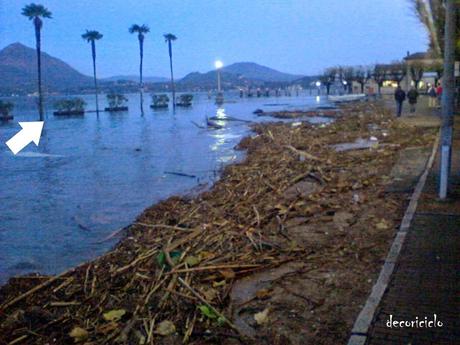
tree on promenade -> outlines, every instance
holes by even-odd
[[[391,80],[392,80],[398,84],[399,87],[401,82],[405,77],[407,73],[407,71],[406,65],[404,62],[396,61],[398,62],[394,62],[389,65],[388,74]]]
[[[338,69],[340,77],[341,80],[344,85],[344,89],[348,92],[346,93],[352,93],[352,85],[354,77],[354,68],[350,66],[340,66]]]
[[[415,13],[427,30],[429,35],[429,43],[431,51],[433,51],[437,57],[441,57],[444,51],[446,14],[447,2],[444,0],[411,0],[412,2]],[[458,14],[454,20],[454,36],[455,56],[458,61],[460,58],[460,19]],[[460,5],[458,0],[454,0],[454,6],[458,6]]]
[[[423,64],[419,63],[415,63],[410,66],[410,74],[411,78],[415,85],[415,88],[418,89],[419,84],[423,77],[424,71],[425,71],[425,67]]]
[[[370,69],[364,66],[359,66],[353,69],[353,79],[360,84],[361,92],[362,93],[364,93],[364,87],[367,82],[371,77],[371,74]]]
[[[376,64],[372,73],[372,77],[376,83],[378,87],[378,95],[381,96],[381,88],[383,84],[387,79],[388,75],[388,65],[380,64]]]
[[[321,83],[326,87],[326,90],[328,96],[330,93],[330,88],[333,83],[334,83],[337,73],[337,68],[332,67],[327,69],[326,69],[323,74],[320,78]]]

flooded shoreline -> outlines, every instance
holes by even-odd
[[[246,137],[238,146],[248,150],[244,162],[227,166],[221,179],[209,190],[192,198],[172,197],[146,209],[129,228],[127,236],[109,253],[56,277],[32,277],[14,278],[0,290],[0,295],[6,302],[0,307],[10,315],[24,315],[24,320],[34,319],[31,326],[24,326],[23,317],[0,319],[7,340],[13,341],[19,337],[27,344],[34,344],[36,332],[42,341],[54,339],[70,342],[77,329],[90,341],[103,342],[125,339],[132,342],[144,337],[161,344],[198,340],[206,344],[233,344],[229,339],[239,339],[242,344],[250,337],[256,344],[270,344],[274,336],[293,344],[303,344],[306,340],[320,343],[343,343],[378,270],[401,218],[405,201],[398,195],[384,193],[392,167],[400,151],[412,145],[416,137],[418,145],[430,145],[437,131],[406,127],[394,120],[392,114],[369,104],[345,110],[347,114],[329,126],[319,126],[276,123],[255,125],[256,135]],[[330,145],[372,135],[377,136],[382,144],[372,149],[338,152]],[[151,320],[151,333],[144,326],[143,320]],[[28,328],[33,332],[19,333],[15,330]],[[114,313],[122,315],[115,320],[108,319]],[[48,315],[44,320],[34,315]],[[169,331],[161,331],[167,325]]]
[[[227,122],[222,130],[209,131],[197,128],[190,122],[203,123],[205,116],[231,116],[250,121],[262,121],[253,112],[256,108],[281,109],[292,107],[313,108],[319,104],[314,97],[288,97],[244,100],[229,97],[230,102],[219,109],[204,95],[198,95],[195,104],[190,109],[178,109],[174,115],[171,111],[147,111],[140,117],[137,94],[129,95],[129,112],[116,114],[100,113],[99,120],[93,112],[82,118],[57,118],[48,113],[42,140],[38,148],[29,146],[15,158],[4,146],[0,151],[0,174],[4,185],[0,199],[4,210],[0,216],[0,284],[5,283],[8,277],[33,272],[53,274],[101,255],[114,245],[115,239],[104,240],[114,231],[130,224],[143,209],[172,195],[183,194],[201,184],[212,184],[226,164],[239,161],[242,153],[233,149],[240,139],[251,132],[247,123]],[[35,108],[27,98],[24,104],[16,106],[14,122],[0,126],[1,139],[11,137],[18,129],[17,121],[34,120]],[[88,94],[87,101],[91,110],[92,96]]]

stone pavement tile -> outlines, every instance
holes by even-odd
[[[428,216],[416,214],[388,289],[379,306],[368,339],[368,344],[460,344],[460,286],[459,282],[460,266],[460,216],[432,215]],[[434,313],[443,323],[443,327],[433,328],[388,328],[386,324],[390,314],[397,320],[405,320],[410,321],[427,317],[432,320]]]

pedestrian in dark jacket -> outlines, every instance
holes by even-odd
[[[410,111],[411,113],[415,112],[416,105],[417,103],[417,99],[419,95],[416,89],[415,88],[411,88],[408,92],[407,95],[408,101],[410,105]]]
[[[406,94],[399,85],[398,86],[395,91],[394,96],[396,103],[396,116],[399,117],[401,116],[402,111],[403,103],[406,97]]]

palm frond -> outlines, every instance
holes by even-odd
[[[30,4],[25,6],[22,10],[22,14],[30,19],[32,19],[36,17],[48,18],[52,18],[52,14],[47,8],[42,5],[33,3]]]
[[[165,34],[163,35],[165,39],[165,42],[171,41],[175,41],[177,38],[174,34],[170,33]]]
[[[101,33],[95,30],[86,30],[86,31],[82,36],[83,39],[89,42],[101,39],[103,36]]]
[[[150,32],[150,29],[147,25],[143,24],[142,26],[141,24],[140,30],[142,33],[146,33]]]
[[[136,24],[133,24],[129,29],[129,33],[131,33],[131,34],[139,32],[140,28],[140,26]]]
[[[136,33],[142,34],[150,32],[150,28],[147,25],[143,24],[144,25],[133,24],[129,29],[129,31],[131,34]]]

